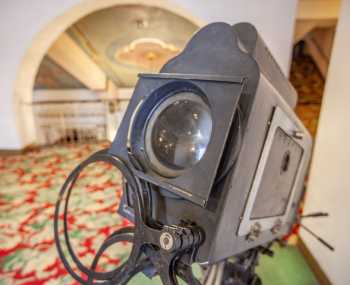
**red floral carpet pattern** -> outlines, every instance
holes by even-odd
[[[60,188],[71,170],[80,162],[96,151],[106,147],[106,142],[93,145],[85,145],[57,146],[29,152],[23,155],[0,157],[0,285],[14,284],[23,285],[37,284],[41,285],[68,284],[76,284],[67,273],[58,257],[53,237],[53,217],[55,204]],[[93,165],[82,172],[71,196],[69,218],[69,225],[71,241],[77,254],[88,267],[98,247],[111,232],[120,227],[127,225],[127,221],[116,214],[121,194],[121,176],[110,166],[105,164]],[[125,245],[119,245],[108,255],[104,255],[101,261],[100,270],[107,270],[120,264],[121,260],[127,257],[129,247]]]

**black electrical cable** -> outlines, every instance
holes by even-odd
[[[79,166],[78,166],[67,179],[62,188],[60,193],[59,198],[56,204],[56,207],[54,219],[54,232],[57,250],[61,260],[64,266],[73,278],[82,284],[89,284],[78,275],[75,272],[68,261],[66,257],[60,241],[59,238],[59,230],[58,225],[61,202],[63,200],[63,196],[68,188],[69,187],[71,188],[72,181],[71,180],[75,179],[76,173],[81,171]],[[111,284],[108,282],[100,282],[96,283],[89,283],[91,284],[95,284],[104,285]],[[86,275],[91,276],[91,273]],[[75,263],[74,259],[73,262]]]
[[[70,238],[68,232],[68,212],[70,196],[72,192],[73,187],[77,178],[78,178],[80,171],[74,175],[74,177],[72,181],[68,190],[67,197],[64,208],[64,220],[63,218],[64,226],[64,234],[68,251],[69,251],[71,257],[78,268],[79,270],[89,276],[93,276],[94,279],[101,280],[106,280],[111,278],[117,274],[120,270],[119,268],[116,269],[109,272],[93,272],[82,264],[79,259],[76,255],[72,247],[70,242]],[[96,161],[93,159],[89,158],[89,159],[81,164],[82,166],[81,170],[89,164]]]
[[[107,248],[108,248],[118,242],[118,239],[121,234],[128,234],[130,235],[125,235],[126,239],[122,241],[133,242],[134,227],[126,227],[126,228],[122,228],[116,231],[109,236],[103,243],[98,250],[96,254],[92,263],[91,268],[93,270],[95,270],[98,264],[98,262],[100,258]]]
[[[327,242],[312,231],[309,228],[302,224],[300,224],[300,226],[315,238],[322,244],[330,250],[333,251],[335,251],[335,248]]]
[[[313,213],[307,214],[301,216],[300,218],[302,219],[307,218],[313,218],[324,217],[328,217],[329,215],[329,213],[325,212],[317,212]]]
[[[310,234],[320,242],[331,251],[335,251],[335,248],[330,244],[326,241],[311,230],[306,226],[301,223],[301,220],[307,218],[316,218],[329,217],[329,213],[325,212],[313,212],[315,213],[311,213],[299,216],[297,224]]]
[[[56,205],[54,220],[54,230],[56,245],[59,255],[65,267],[72,277],[82,284],[97,285],[106,285],[112,284],[110,280],[115,278],[121,273],[125,274],[125,267],[119,267],[114,270],[107,272],[96,272],[84,266],[75,255],[69,240],[67,216],[69,200],[71,192],[75,182],[83,168],[94,162],[101,161],[108,162],[117,168],[124,176],[137,198],[136,208],[138,213],[144,218],[141,211],[142,197],[139,190],[139,184],[138,182],[123,162],[117,158],[109,154],[107,150],[103,150],[94,154],[74,169],[65,182],[60,192]],[[86,274],[89,280],[94,279],[105,282],[87,282],[74,272],[74,271],[64,254],[59,237],[59,225],[58,227],[60,209],[61,203],[67,190],[68,190],[67,196],[64,207],[64,213],[63,217],[65,242],[69,253],[73,261],[80,271]],[[115,238],[116,242],[130,240],[130,233],[123,232],[121,231]]]
[[[151,277],[158,273],[164,285],[165,284],[177,284],[176,275],[188,282],[186,283],[199,285],[189,267],[179,267],[180,271],[176,272],[176,264],[181,256],[177,253],[161,251],[159,247],[159,239],[164,226],[151,219],[149,205],[150,201],[147,196],[148,186],[129,170],[126,164],[117,157],[108,153],[107,149],[94,154],[77,166],[68,177],[60,191],[56,206],[54,218],[54,232],[56,245],[59,256],[66,269],[74,279],[83,285],[112,285],[117,284],[122,285],[127,284],[131,278],[141,271]],[[74,184],[79,176],[80,172],[88,165],[98,161],[103,161],[111,164],[119,170],[125,178],[128,183],[132,195],[134,214],[135,212],[134,222],[135,226],[134,229],[120,229],[107,238],[98,251],[96,256],[91,264],[90,268],[85,267],[76,256],[70,243],[68,231],[68,217],[69,199],[71,195]],[[123,241],[132,241],[132,248],[128,260],[116,269],[106,272],[95,272],[100,257],[107,248],[116,243]],[[86,278],[77,274],[68,260],[62,246],[59,236],[59,225],[61,204],[64,199],[63,228],[65,245],[68,250],[69,255],[80,272],[85,274]],[[181,252],[184,254],[189,254],[189,252]]]
[[[95,271],[98,264],[100,258],[105,251],[110,247],[115,244],[119,242],[119,238],[120,234],[130,234],[130,239],[127,241],[132,242],[133,241],[134,229],[133,227],[127,227],[116,231],[106,239],[104,243],[100,247],[95,256],[91,266],[91,270]],[[122,277],[124,280],[119,279],[117,280],[113,279],[114,282],[118,282],[120,284],[124,284],[128,282],[134,275],[149,268],[152,268],[153,266],[149,259],[143,257],[133,269]],[[92,284],[93,280],[91,276],[88,279],[89,284]],[[124,268],[126,263],[124,263],[119,267],[122,271]]]

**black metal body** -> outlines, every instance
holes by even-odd
[[[119,212],[135,223],[135,229],[122,229],[112,234],[102,245],[90,269],[84,267],[75,256],[69,242],[66,217],[68,199],[64,208],[64,222],[65,240],[68,250],[79,270],[88,276],[88,284],[126,284],[132,276],[141,271],[150,277],[158,273],[165,285],[177,284],[176,275],[190,284],[199,284],[191,272],[190,265],[194,262],[211,264],[236,255],[238,260],[231,269],[240,275],[236,283],[260,284],[253,272],[261,245],[269,243],[287,233],[294,222],[310,155],[311,138],[292,110],[296,101],[295,92],[271,56],[253,25],[243,23],[232,26],[224,23],[214,23],[205,27],[195,34],[182,53],[168,62],[158,74],[141,74],[125,115],[110,149],[97,153],[77,167],[68,178],[62,189],[56,206],[55,225],[55,237],[60,256],[69,272],[80,282],[86,283],[73,272],[64,255],[59,239],[59,212],[65,192],[69,196],[75,181],[83,167],[92,162],[101,160],[109,162],[120,170],[126,179],[124,196]],[[174,177],[165,177],[149,166],[149,157],[145,151],[146,129],[151,115],[162,102],[179,91],[191,92],[199,96],[210,108],[213,125],[210,141],[202,158],[193,166],[182,170]],[[133,241],[133,247],[129,260],[123,265],[112,272],[100,273],[94,271],[100,256],[111,244],[123,241]],[[247,260],[251,262],[249,268],[243,267]],[[265,212],[264,205],[272,210]]]
[[[204,244],[200,247],[197,258],[198,262],[215,262],[277,238],[288,232],[293,220],[293,210],[288,222],[282,225],[278,232],[274,233],[270,230],[259,233],[259,237],[253,241],[237,234],[240,223],[263,147],[274,108],[278,106],[287,112],[293,120],[298,121],[287,102],[293,105],[295,94],[293,90],[273,60],[262,56],[261,46],[265,48],[254,27],[249,24],[240,24],[232,26],[222,23],[215,23],[204,28],[195,35],[181,54],[168,62],[162,69],[160,74],[148,75],[141,75],[124,118],[109,153],[121,157],[139,177],[162,189],[166,189],[182,199],[177,199],[172,195],[163,195],[162,191],[153,191],[154,218],[165,224],[177,224],[182,220],[193,220],[204,230],[206,237]],[[128,135],[130,128],[140,128],[140,133],[144,125],[133,124],[138,113],[143,112],[142,105],[153,93],[170,83],[175,85],[192,84],[198,87],[206,94],[211,106],[216,106],[213,112],[214,124],[221,123],[214,132],[213,140],[204,159],[186,173],[176,178],[165,178],[142,166],[138,169],[130,156],[128,145],[133,138]],[[241,113],[241,142],[237,146],[237,131],[233,122],[238,103]],[[273,87],[266,77],[277,77],[277,87]],[[214,180],[224,172],[225,176],[218,184]],[[299,201],[299,188],[294,198],[294,206]],[[257,64],[259,57],[264,59],[264,63]],[[142,146],[142,135],[139,142]]]

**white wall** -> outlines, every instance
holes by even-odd
[[[285,74],[289,74],[290,60],[294,29],[297,7],[297,0],[244,0],[216,0],[218,1],[208,0],[193,1],[183,0],[175,0],[185,8],[196,16],[207,22],[222,21],[233,24],[239,22],[250,22],[255,25],[283,70]]]
[[[0,149],[16,149],[24,146],[19,133],[19,128],[15,113],[14,100],[15,81],[21,61],[35,36],[54,19],[58,17],[77,4],[83,2],[91,6],[94,2],[103,0],[50,0],[45,1],[39,0],[3,0],[0,5],[0,38],[2,39],[0,49],[0,130],[8,130],[0,136]],[[241,21],[249,21],[256,25],[286,74],[289,68],[294,22],[297,0],[264,0],[220,0],[216,1],[208,0],[171,0],[170,3],[178,4],[190,13],[196,16],[204,22],[223,21],[234,23]],[[147,3],[159,2],[163,0],[148,0]],[[32,84],[29,80],[26,84]],[[51,44],[48,39],[47,45]],[[104,0],[110,2],[114,0]]]
[[[343,0],[343,5],[337,29],[328,75],[323,102],[309,181],[306,204],[305,213],[322,210],[330,213],[330,218],[305,220],[304,224],[333,245],[337,251],[331,252],[303,230],[301,235],[323,269],[335,285],[350,285],[350,206],[350,118],[350,74],[349,70],[350,64],[350,0]]]
[[[23,0],[6,0],[0,2],[0,36],[1,40],[0,49],[0,130],[7,130],[1,133],[0,140],[0,149],[17,149],[23,146],[19,135],[17,122],[15,117],[14,94],[14,86],[17,74],[22,58],[29,47],[33,39],[38,32],[55,17],[71,7],[79,1],[67,0],[47,1],[33,0],[29,1]]]

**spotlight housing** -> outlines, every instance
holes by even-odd
[[[278,66],[254,27],[246,22],[231,26],[224,23],[214,23],[205,27],[195,34],[182,53],[168,62],[158,74],[141,74],[133,95],[109,153],[120,158],[137,178],[149,185],[152,195],[152,219],[164,224],[179,224],[183,221],[193,221],[203,230],[205,238],[198,250],[196,261],[201,263],[218,261],[271,241],[288,233],[295,219],[310,156],[311,137],[294,112],[296,93]],[[132,220],[132,206],[130,197],[124,197],[120,212]]]

